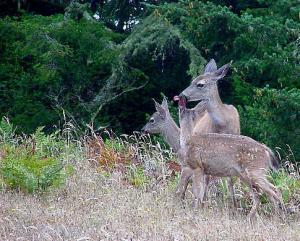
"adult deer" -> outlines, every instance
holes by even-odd
[[[227,74],[230,64],[226,64],[218,69],[215,60],[211,59],[205,68],[204,74],[200,75],[193,80],[190,85],[180,95],[181,101],[203,101],[207,102],[205,111],[202,113],[198,111],[189,111],[185,108],[181,108],[179,114],[181,122],[180,124],[182,131],[181,145],[183,148],[191,135],[199,135],[207,133],[217,133],[240,134],[240,121],[238,112],[234,106],[223,104],[220,98],[218,90],[217,82]],[[185,192],[188,178],[186,173],[191,173],[188,171],[184,173],[183,169],[179,187],[179,192]],[[232,179],[230,177],[228,183],[229,189],[234,206],[237,206],[236,203]],[[203,177],[206,179],[206,183],[203,188],[206,190],[207,183],[207,178]],[[175,100],[179,100],[178,96],[173,99]],[[203,106],[200,106],[201,110],[203,110]],[[193,129],[189,128],[193,125]]]
[[[216,63],[214,59],[211,59],[205,68],[204,74],[200,75],[194,79],[191,83],[189,87],[182,91],[180,95],[185,97],[187,102],[194,101],[200,101],[207,100],[207,109],[205,114],[201,118],[196,125],[193,131],[193,134],[215,133],[236,134],[240,134],[240,124],[239,115],[237,110],[234,106],[225,104],[221,100],[218,90],[217,82],[224,77],[227,73],[230,67],[230,63],[224,65],[218,69]]]

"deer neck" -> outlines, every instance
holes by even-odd
[[[175,122],[172,118],[173,117],[168,117],[168,124],[167,124],[162,132],[162,135],[164,139],[175,152],[178,152],[180,148],[180,130]]]
[[[186,108],[179,110],[180,122],[180,146],[185,150],[186,145],[188,140],[189,140],[193,130],[194,126],[193,117],[192,119],[193,112],[190,110]]]
[[[209,99],[207,107],[207,111],[214,127],[214,131],[212,132],[218,132],[223,128],[226,126],[226,110],[225,106],[222,102],[220,98],[218,90],[217,85],[216,85]]]
[[[219,94],[217,85],[215,85],[212,90],[211,96],[210,96],[207,109],[209,113],[213,113],[217,111],[217,112],[221,110],[222,109],[224,105],[221,99]]]

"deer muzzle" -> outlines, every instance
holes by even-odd
[[[141,130],[142,133],[144,134],[148,134],[148,130],[147,132],[145,125]]]
[[[181,108],[185,108],[186,106],[187,101],[187,97],[181,93],[179,96],[175,96],[173,99],[175,100],[173,101],[178,101],[178,106]]]

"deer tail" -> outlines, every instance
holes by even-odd
[[[274,153],[271,149],[270,150],[268,147],[266,151],[270,158],[270,160],[269,164],[271,169],[275,171],[279,169],[280,167],[280,163],[279,159]]]

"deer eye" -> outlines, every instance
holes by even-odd
[[[149,122],[152,124],[156,123],[155,122],[155,121],[152,117]]]
[[[197,88],[201,88],[205,85],[201,83],[197,83],[196,87],[197,85]]]

